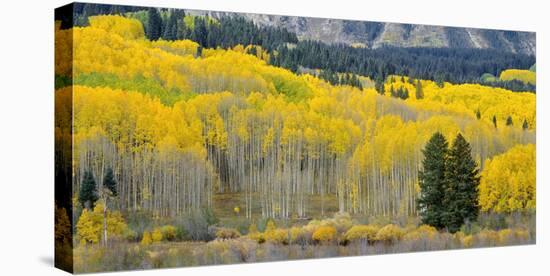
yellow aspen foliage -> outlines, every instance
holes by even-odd
[[[159,192],[153,193],[152,185],[162,185],[171,191],[170,196],[173,202],[179,202],[179,208],[173,208],[170,202],[164,201],[160,206],[165,214],[171,212],[180,213],[191,208],[200,208],[196,201],[185,200],[192,196],[184,192],[189,186],[200,187],[193,198],[205,203],[215,182],[212,166],[206,160],[206,152],[202,124],[186,105],[164,106],[159,100],[139,93],[103,88],[93,88],[81,86],[73,86],[74,114],[74,148],[77,173],[74,181],[79,184],[84,168],[81,164],[93,164],[97,162],[121,162],[118,164],[131,164],[139,160],[153,166],[158,166],[156,171],[179,175],[180,181],[163,181],[159,178],[152,182],[150,174],[145,174],[141,167],[123,167],[134,179],[141,178],[139,190],[132,189],[131,198],[135,199],[128,208],[136,209],[140,207],[151,208],[150,200],[166,199],[165,195]],[[192,168],[196,174],[204,175],[203,182],[195,182],[195,176],[184,173]],[[121,178],[120,185],[131,185],[131,179]],[[123,189],[122,193],[127,196],[127,189]],[[89,159],[94,156],[99,160]],[[122,160],[137,160],[130,162]],[[94,155],[87,154],[95,151]]]
[[[177,233],[177,229],[175,226],[169,225],[165,225],[160,228],[164,240],[172,241],[176,239]]]
[[[129,18],[113,15],[101,15],[97,16],[91,16],[88,18],[90,27],[95,28],[102,29],[110,33],[116,34],[120,36],[125,39],[139,39],[144,38],[144,32],[143,27],[140,21],[136,19]]]
[[[98,243],[103,237],[104,206],[102,202],[98,202],[92,211],[85,209],[83,210],[81,215],[79,218],[76,226],[77,230],[77,238],[80,239],[81,243]],[[108,211],[106,220],[108,237],[121,236],[127,231],[128,227],[119,211]]]
[[[89,168],[96,175],[102,175],[105,166],[112,166],[120,177],[121,210],[149,210],[159,217],[180,215],[211,206],[213,192],[241,192],[246,199],[238,212],[250,219],[255,205],[263,217],[307,217],[311,206],[308,198],[313,195],[321,197],[321,214],[325,211],[326,198],[336,195],[339,211],[383,216],[416,214],[417,182],[423,147],[434,132],[439,131],[450,140],[461,132],[472,146],[472,154],[483,170],[496,162],[496,156],[517,145],[535,143],[536,117],[536,95],[474,84],[449,84],[439,87],[433,81],[420,80],[424,97],[418,100],[414,95],[415,85],[409,83],[407,77],[391,76],[394,80],[385,84],[387,89],[404,87],[409,91],[409,98],[404,100],[378,94],[373,88],[358,89],[347,85],[335,86],[310,74],[298,75],[289,70],[269,65],[267,52],[258,45],[238,45],[230,49],[203,49],[198,54],[198,43],[189,40],[173,41],[149,41],[143,37],[143,28],[138,21],[120,16],[97,16],[91,18],[90,26],[62,30],[56,27],[56,75],[74,78],[76,86],[56,90],[56,100],[74,108],[74,122],[56,122],[56,139],[74,139],[75,184],[78,189],[84,171]],[[534,175],[534,162],[532,170],[513,171],[511,179],[505,173],[486,183],[488,191],[480,201],[490,209],[514,210],[534,207]],[[186,24],[194,27],[194,18],[186,16]],[[71,110],[60,110],[68,119]],[[253,194],[265,194],[271,197],[256,198]],[[74,55],[74,63],[63,64]],[[514,124],[506,126],[508,116]],[[349,229],[336,229],[342,234]]]
[[[466,248],[470,248],[472,247],[474,243],[474,239],[472,235],[468,235],[462,238],[462,245]]]
[[[312,238],[314,241],[322,243],[325,242],[330,242],[336,240],[337,236],[336,228],[332,226],[321,226],[313,233]]]
[[[519,242],[524,242],[528,240],[529,240],[530,236],[529,231],[521,228],[514,228],[510,229],[503,229],[498,231],[498,245],[504,246],[509,245],[517,244]]]
[[[252,223],[249,227],[247,237],[255,241],[260,244],[265,242],[265,239],[264,234],[259,232],[255,223]]]
[[[524,120],[528,121],[529,129],[535,129],[536,123],[536,94],[528,92],[515,92],[500,88],[496,88],[477,84],[461,84],[455,85],[447,83],[443,88],[436,85],[435,82],[422,80],[424,95],[423,100],[406,100],[411,104],[424,109],[472,117],[479,111],[481,118],[486,124],[491,125],[493,116],[497,118],[498,124],[505,127],[507,117],[510,116],[515,123],[513,127],[521,128]],[[410,85],[406,82],[402,83],[399,78],[394,78],[397,80],[392,84],[396,87]]]
[[[274,243],[284,243],[288,242],[288,230],[286,229],[280,229],[276,227],[275,222],[271,219],[269,219],[266,225],[265,231],[260,239],[256,238],[260,244],[262,239],[266,239],[264,240],[267,241]],[[251,234],[254,236],[254,233]]]
[[[266,241],[277,244],[288,244],[289,240],[289,229],[284,229],[278,228],[273,230],[264,232],[264,236]]]
[[[534,144],[516,146],[504,153],[486,161],[485,167],[481,174],[481,179],[479,189],[480,194],[479,200],[482,211],[507,212],[530,210],[534,210],[536,206],[536,149]]]
[[[117,235],[115,236],[123,235],[125,234],[128,228],[128,227],[124,219],[119,211],[107,211],[107,219],[106,221],[107,225],[107,229],[108,235]]]
[[[345,240],[350,241],[364,240],[370,242],[375,240],[378,232],[380,228],[375,225],[356,225],[352,227],[344,234],[344,236]]]
[[[512,69],[508,69],[502,71],[499,78],[504,81],[518,80],[529,84],[536,85],[536,73],[532,71],[528,70]]]
[[[290,228],[290,242],[293,243],[299,243],[303,244],[311,240],[312,233],[303,227],[295,227],[297,226]]]
[[[503,229],[498,231],[499,241],[499,245],[506,245],[511,241],[513,240],[514,236],[514,231],[511,229]]]
[[[267,65],[268,54],[255,45],[257,56],[245,54],[252,46],[238,50],[204,49],[200,58],[196,58],[198,44],[189,40],[171,42],[161,41],[152,42],[139,38],[143,36],[143,29],[137,20],[113,15],[91,17],[91,26],[57,31],[59,49],[68,49],[74,47],[74,71],[69,70],[70,63],[56,68],[59,75],[69,75],[72,71],[75,76],[93,72],[97,73],[112,74],[123,79],[134,79],[137,75],[155,82],[168,89],[177,89],[180,93],[192,91],[196,93],[202,93],[227,90],[236,93],[257,91],[265,93],[280,93],[292,98],[302,98],[310,94],[311,90],[304,77],[297,76],[290,71],[285,69]],[[69,59],[58,58],[57,63],[71,59],[68,54]]]
[[[276,228],[275,222],[271,219],[269,219],[266,225],[264,233],[265,232],[267,232],[274,231]]]
[[[411,241],[424,240],[429,240],[434,238],[438,233],[437,229],[435,227],[427,225],[422,225],[408,232],[403,236],[403,240]]]
[[[181,56],[193,56],[197,55],[197,51],[199,46],[199,44],[193,41],[189,40],[184,40],[168,41],[160,39],[158,40],[150,42],[152,47],[158,48],[166,52],[174,54]]]
[[[55,74],[63,76],[71,76],[72,72],[73,56],[73,30],[61,30],[59,27],[61,24],[60,20],[59,23],[56,22],[55,37]]]
[[[99,243],[100,239],[102,227],[102,217],[95,216],[92,212],[88,211],[88,209],[84,209],[79,219],[76,227],[77,229],[77,236],[83,244],[88,243]]]
[[[157,243],[162,241],[163,240],[163,236],[162,231],[161,229],[157,227],[151,233],[151,239],[153,243]]]
[[[489,229],[484,229],[474,235],[474,239],[478,244],[481,243],[487,246],[497,246],[499,242],[499,235],[497,231]]]
[[[401,240],[405,233],[403,229],[396,225],[392,224],[388,224],[380,229],[377,233],[375,239],[382,242],[391,243]]]
[[[145,231],[144,230],[143,235],[141,242],[142,245],[150,245],[152,243],[152,239],[151,234],[149,231]]]

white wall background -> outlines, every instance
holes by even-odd
[[[119,0],[99,1],[105,3],[217,10],[396,22],[533,31],[537,31],[538,109],[538,126],[537,245],[513,247],[389,255],[255,264],[144,271],[135,275],[304,275],[396,275],[400,274],[417,275],[546,275],[550,272],[549,255],[548,201],[550,197],[546,188],[550,178],[547,169],[550,165],[549,136],[549,97],[547,92],[548,74],[549,8],[545,1],[527,0],[503,1],[462,0],[458,1],[356,0],[323,1],[319,0],[274,0],[270,1],[234,0],[157,0],[153,1],[137,0],[125,1]],[[53,98],[54,8],[68,3],[68,1],[48,0],[39,1],[3,0],[0,15],[0,245],[0,275],[63,275],[61,271],[53,268],[53,168],[53,112],[54,102]],[[108,275],[127,275],[126,271]]]

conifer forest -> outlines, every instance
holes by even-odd
[[[81,273],[89,272],[241,263],[529,244],[536,242],[536,56],[519,51],[504,51],[496,42],[500,36],[485,34],[486,48],[467,47],[464,43],[413,47],[390,44],[378,47],[306,38],[292,28],[256,21],[248,14],[90,4],[72,4],[70,16],[55,15],[55,135],[56,145],[56,179],[68,179],[66,190],[56,187],[56,194],[68,193],[63,200],[56,198],[55,217],[56,264]],[[385,26],[372,23],[359,30],[342,30],[368,33],[371,42],[387,39]],[[519,32],[506,32],[501,36],[516,41],[527,36]],[[410,29],[406,36],[420,35]]]

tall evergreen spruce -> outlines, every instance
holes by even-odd
[[[513,121],[511,116],[508,116],[506,121],[506,125],[508,126],[512,126],[513,125]]]
[[[390,87],[390,95],[393,97],[397,97],[397,94],[392,84]]]
[[[96,184],[93,175],[90,171],[85,171],[80,189],[79,196],[79,201],[84,208],[91,209],[94,203],[98,200],[98,196]]]
[[[471,148],[469,144],[460,133],[456,137],[451,148],[448,153],[445,174],[445,196],[443,202],[444,210],[442,218],[443,223],[451,233],[457,232],[465,222],[472,222],[476,220],[478,216],[479,210],[478,196],[479,196],[478,188],[480,179],[478,167],[471,155]]]
[[[176,40],[178,35],[178,19],[179,13],[177,10],[173,11],[172,11],[168,19],[163,32],[162,38],[165,40]]]
[[[148,11],[148,18],[147,37],[151,40],[157,40],[161,37],[162,33],[162,26],[163,22],[161,17],[158,11],[154,8],[150,8]]]
[[[379,95],[384,95],[385,91],[384,86],[384,82],[382,78],[379,77],[375,79],[375,88]]]
[[[116,180],[114,178],[113,170],[110,168],[108,168],[104,176],[103,182],[103,186],[109,190],[111,192],[112,196],[117,196]]]
[[[209,26],[205,18],[194,18],[194,26],[192,36],[192,40],[198,43],[207,47],[211,45],[207,45],[208,39],[208,26]]]
[[[422,162],[423,169],[419,173],[419,183],[421,191],[420,195],[417,201],[419,211],[422,218],[422,223],[431,225],[437,228],[444,228],[442,221],[444,191],[446,158],[448,149],[448,144],[445,138],[440,132],[436,132],[430,139],[423,150],[424,158]]]

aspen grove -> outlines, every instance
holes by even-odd
[[[299,74],[267,64],[270,54],[259,46],[239,45],[229,49],[200,49],[198,44],[190,40],[168,41],[147,39],[139,20],[115,16],[94,16],[89,18],[89,26],[57,31],[59,57],[71,53],[75,56],[72,67],[56,64],[56,75],[63,76],[73,75],[74,86],[59,89],[55,94],[61,99],[65,93],[74,93],[74,191],[78,193],[85,170],[92,172],[101,190],[102,176],[111,167],[117,181],[121,210],[147,210],[158,216],[171,217],[212,206],[214,193],[239,193],[245,200],[244,215],[278,218],[311,216],[310,197],[321,197],[321,214],[325,213],[325,202],[332,196],[336,198],[339,211],[354,214],[392,216],[417,214],[418,172],[421,168],[422,148],[434,132],[439,131],[449,139],[461,132],[471,145],[473,156],[483,172],[487,161],[519,144],[535,144],[535,95],[474,84],[439,84],[428,80],[409,81],[408,77],[388,76],[382,95],[374,89],[331,84],[310,74]],[[404,100],[390,96],[390,89],[407,89],[412,95]],[[73,47],[69,52],[63,45],[74,36]],[[491,200],[482,200],[482,209],[494,206]],[[413,91],[421,89],[422,97],[418,99]],[[508,116],[515,123],[505,125]],[[498,120],[498,126],[493,125],[492,118]],[[496,166],[493,160],[489,169]]]
[[[55,220],[56,265],[78,272],[89,272],[251,262],[527,244],[536,241],[536,59],[532,55],[484,49],[380,47],[340,44],[306,39],[280,25],[263,25],[240,14],[204,13],[200,11],[77,3],[71,18],[59,17],[55,27],[55,92],[56,186]],[[364,31],[379,28],[369,21]]]

